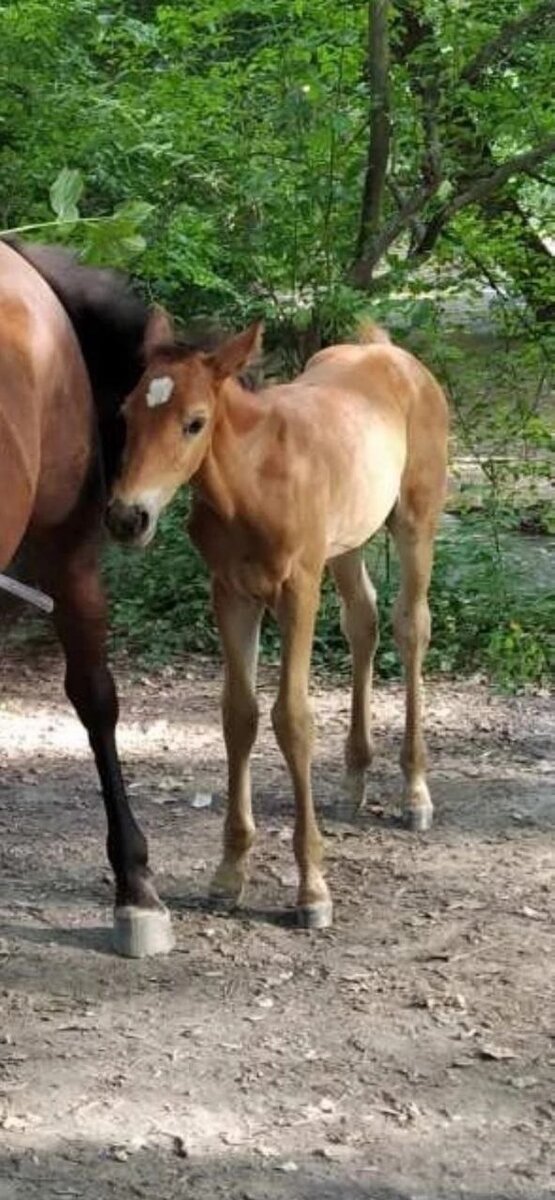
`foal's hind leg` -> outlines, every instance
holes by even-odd
[[[335,559],[329,564],[341,597],[341,625],[351,649],[353,671],[350,727],[345,746],[346,777],[349,808],[356,813],[363,807],[366,796],[366,771],[372,762],[373,748],[371,729],[371,706],[373,661],[378,642],[378,617],[375,591],[366,571],[361,550],[357,549]]]
[[[55,600],[54,620],[66,657],[65,689],[87,731],[100,778],[108,823],[107,852],[116,880],[114,946],[118,952],[133,958],[168,951],[173,945],[169,914],[158,898],[148,867],[148,854],[146,840],[132,813],[125,791],[115,740],[115,729],[118,717],[118,702],[114,682],[106,661],[106,603],[100,580],[96,544],[88,542],[72,546],[72,539],[60,533],[51,543],[41,545],[43,569],[40,574]]]
[[[213,587],[213,602],[222,641],[225,660],[225,676],[222,703],[223,726],[228,760],[228,804],[224,830],[223,857],[211,883],[211,895],[238,902],[245,884],[249,851],[255,835],[251,801],[250,755],[256,736],[258,724],[258,708],[255,693],[255,687],[260,625],[263,606],[257,602],[225,589],[215,580]]]
[[[428,594],[433,558],[433,541],[435,530],[435,518],[420,523],[399,501],[389,522],[400,559],[401,588],[393,610],[394,637],[404,666],[406,683],[406,716],[404,737],[401,754],[401,764],[405,779],[403,806],[407,822],[414,831],[424,831],[432,825],[433,807],[426,779],[426,752],[422,724],[422,667],[429,643],[431,627]]]

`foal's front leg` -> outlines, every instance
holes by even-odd
[[[255,836],[251,799],[250,755],[256,736],[258,724],[258,709],[255,692],[260,626],[264,605],[224,588],[217,580],[213,582],[213,603],[222,642],[225,662],[225,672],[222,706],[223,725],[228,764],[228,806],[224,829],[223,857],[211,883],[211,894],[219,898],[239,902],[246,880],[249,852]]]
[[[311,781],[311,766],[314,736],[313,720],[309,697],[309,682],[310,662],[315,620],[319,601],[320,575],[313,577],[303,576],[300,581],[284,586],[276,614],[282,635],[282,663],[278,696],[272,711],[272,721],[277,740],[290,770],[295,795],[296,815],[294,834],[294,850],[300,876],[297,904],[298,924],[308,928],[323,928],[332,924],[332,900],[322,872],[323,845],[314,810]]]

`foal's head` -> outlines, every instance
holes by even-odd
[[[235,375],[254,357],[259,349],[262,329],[258,322],[209,353],[176,342],[170,320],[163,311],[154,309],[148,325],[144,348],[146,368],[137,386],[125,402],[124,411],[127,433],[121,473],[114,487],[106,520],[111,532],[119,541],[145,546],[154,536],[159,515],[182,485],[190,481],[199,469],[209,449],[220,405],[222,388],[226,380]]]

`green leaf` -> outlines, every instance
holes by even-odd
[[[448,179],[444,179],[437,190],[437,198],[443,203],[447,201],[451,196],[454,190],[452,182]]]
[[[49,193],[51,207],[59,220],[64,222],[77,220],[79,216],[78,204],[84,189],[83,177],[79,170],[66,168],[64,167],[50,188]]]
[[[136,200],[131,200],[119,206],[115,211],[113,218],[124,221],[131,226],[136,227],[144,223],[155,210],[155,206],[146,201]]]
[[[142,235],[138,234],[124,237],[121,240],[121,249],[127,256],[131,257],[143,253],[146,247],[146,240]]]

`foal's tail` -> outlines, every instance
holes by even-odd
[[[357,342],[360,344],[375,344],[379,343],[391,344],[391,339],[387,331],[369,319],[364,318],[358,323],[357,334]]]

